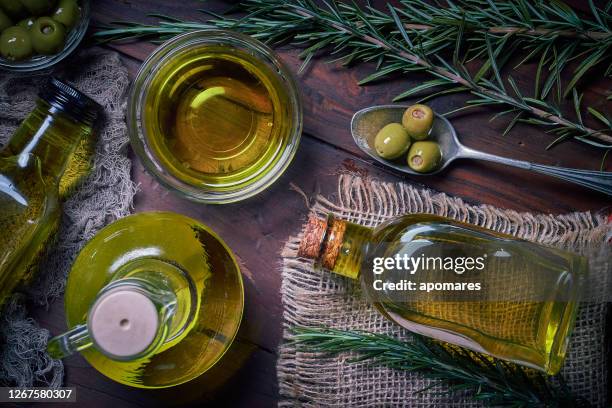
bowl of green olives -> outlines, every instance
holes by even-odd
[[[89,0],[0,0],[0,70],[29,72],[46,69],[54,65],[72,53],[83,39],[88,27],[90,16],[90,5]]]

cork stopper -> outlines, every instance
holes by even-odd
[[[120,358],[128,358],[144,352],[155,340],[160,324],[157,309],[151,300],[145,295],[137,291],[117,288],[108,292],[98,299],[92,308],[88,320],[90,332],[95,341],[98,348],[105,353]]]
[[[298,256],[300,257],[317,260],[319,258],[327,229],[327,220],[319,218],[311,215],[305,228],[303,237],[298,249]]]
[[[324,269],[333,270],[341,248],[343,243],[344,235],[346,228],[346,222],[330,218],[326,220],[311,216],[305,229],[303,237],[298,249],[298,256],[315,260],[319,262]]]

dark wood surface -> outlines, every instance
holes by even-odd
[[[166,191],[146,173],[137,158],[133,157],[133,179],[141,185],[134,204],[135,211],[162,210],[176,211],[200,220],[215,230],[235,252],[243,267],[246,297],[245,316],[236,342],[230,351],[214,369],[190,384],[163,391],[147,391],[129,388],[106,379],[78,356],[66,360],[66,385],[78,387],[78,401],[92,407],[151,407],[184,404],[220,406],[274,406],[279,397],[275,369],[278,345],[281,338],[281,318],[279,254],[285,239],[299,231],[307,212],[305,199],[291,189],[294,184],[311,197],[318,193],[332,196],[336,187],[337,175],[346,170],[357,170],[368,176],[390,181],[405,181],[447,193],[473,203],[482,203],[515,210],[558,214],[578,210],[599,211],[612,203],[605,196],[542,176],[492,164],[461,162],[439,176],[417,178],[402,176],[380,167],[358,151],[350,136],[349,125],[352,114],[360,108],[378,104],[390,103],[393,96],[423,80],[424,76],[395,77],[371,86],[359,87],[356,82],[373,69],[367,63],[351,69],[318,61],[298,77],[304,104],[304,133],[298,153],[288,170],[270,189],[242,203],[220,206],[208,206],[192,203]],[[602,152],[577,143],[567,143],[548,151],[544,149],[553,138],[539,130],[520,125],[509,135],[501,136],[506,124],[504,120],[489,122],[492,110],[480,110],[452,118],[452,122],[465,145],[504,156],[546,164],[580,168],[598,169]],[[203,7],[219,11],[228,5],[212,1],[120,0],[98,0],[93,2],[93,23],[102,23],[117,20],[154,21],[145,14],[155,12],[193,20],[204,18],[196,10]],[[119,51],[133,78],[142,60],[156,47],[146,43],[107,46]],[[604,95],[609,94],[610,82],[591,78],[584,101],[611,116]],[[37,316],[54,335],[66,329],[62,301],[58,299],[48,311],[38,311]],[[460,106],[466,98],[458,96],[435,100],[431,104],[434,109],[444,112]],[[278,49],[281,58],[296,72],[300,62],[294,49]],[[529,85],[534,66],[527,66],[512,74],[519,84]]]

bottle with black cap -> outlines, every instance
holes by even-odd
[[[35,270],[35,260],[57,228],[60,218],[59,183],[73,152],[82,139],[91,137],[93,124],[101,108],[96,102],[69,85],[52,77],[40,92],[34,109],[21,124],[9,142],[0,153],[0,307],[16,286],[30,278]]]

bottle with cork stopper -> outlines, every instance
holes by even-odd
[[[312,216],[305,227],[297,256],[314,260],[315,269],[323,273],[327,271],[360,282],[365,296],[386,318],[413,332],[554,374],[560,370],[565,357],[588,267],[585,258],[572,253],[521,240],[511,236],[448,218],[427,214],[411,214],[394,218],[374,228],[370,228],[338,219],[332,215],[322,218]]]

